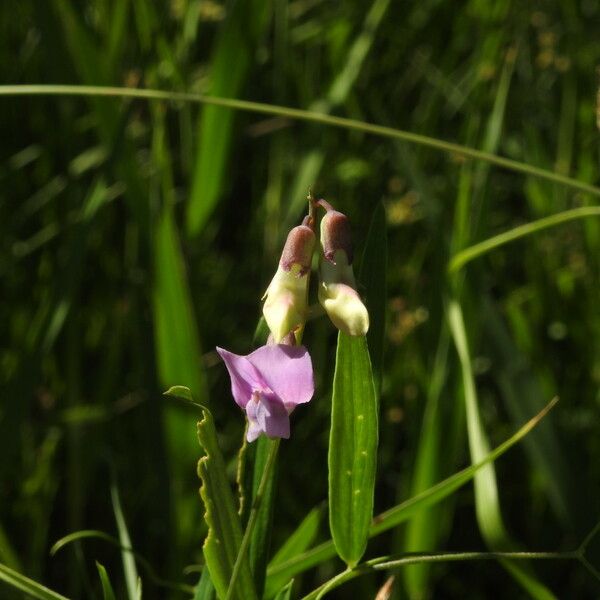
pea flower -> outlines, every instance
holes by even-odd
[[[308,283],[308,274],[310,270],[312,258],[316,240],[312,227],[308,225],[311,221],[309,216],[302,225],[293,228],[289,233],[281,256],[278,268],[264,296],[265,300],[263,311],[264,317],[276,343],[281,342],[286,335],[303,326],[306,320]]]
[[[353,256],[350,227],[347,217],[334,209],[326,202],[320,199],[319,203],[328,211],[321,221],[321,244],[323,252],[319,263],[320,282],[318,294],[320,302],[335,326],[346,334],[354,336],[365,335],[369,327],[369,315],[357,291],[352,265]]]
[[[275,344],[263,346],[246,356],[240,356],[221,348],[217,347],[217,351],[225,363],[230,376],[232,393],[235,401],[246,413],[248,420],[247,441],[252,442],[263,433],[270,437],[289,438],[290,432],[289,415],[298,404],[307,403],[312,398],[314,391],[313,371],[311,359],[306,347]]]

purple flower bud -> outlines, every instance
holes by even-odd
[[[330,208],[321,221],[321,243],[323,250],[324,257],[330,262],[335,263],[335,258],[336,252],[341,251],[345,252],[348,264],[352,264],[353,260],[353,250],[351,228],[348,218],[342,213]]]
[[[265,302],[263,308],[264,317],[276,343],[280,343],[288,334],[302,326],[306,320],[308,283],[308,274],[310,270],[316,238],[312,228],[304,224],[292,229],[288,235],[282,254],[278,268],[265,294]]]
[[[288,272],[296,265],[300,265],[297,269],[297,275],[301,276],[310,270],[316,241],[316,237],[314,232],[311,227],[303,224],[295,227],[289,232],[280,260],[280,266]]]
[[[356,290],[356,285],[352,265],[353,254],[349,221],[345,215],[335,210],[325,200],[320,200],[319,204],[327,211],[321,222],[321,242],[323,253],[319,265],[320,281],[318,296],[321,304],[336,327],[351,336],[365,335],[369,327],[369,315]]]

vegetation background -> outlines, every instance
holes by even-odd
[[[262,294],[271,278],[286,232],[300,220],[309,186],[352,218],[359,258],[373,212],[384,203],[389,245],[377,513],[469,464],[464,376],[446,314],[451,298],[461,307],[482,425],[494,447],[557,394],[560,404],[534,433],[496,464],[499,501],[505,527],[522,549],[564,551],[574,549],[599,519],[600,495],[600,223],[596,217],[572,221],[504,245],[450,275],[447,264],[454,253],[505,230],[564,210],[599,204],[599,135],[596,126],[597,65],[600,61],[600,1],[444,1],[215,0],[5,0],[0,7],[0,71],[2,84],[103,85],[199,93],[307,109],[453,141],[571,177],[590,186],[579,189],[422,144],[293,118],[182,101],[37,95],[0,97],[0,562],[72,598],[100,598],[96,559],[106,567],[121,599],[127,586],[119,549],[98,539],[83,539],[50,556],[51,544],[69,532],[93,528],[119,538],[119,519],[124,516],[132,544],[160,578],[194,585],[199,575],[183,568],[200,562],[205,531],[198,494],[196,412],[161,394],[171,384],[187,385],[212,406],[233,475],[244,422],[230,395],[228,378],[213,349],[218,344],[239,353],[250,352]],[[286,540],[309,510],[326,500],[329,410],[335,331],[324,318],[311,323],[304,339],[314,359],[318,390],[310,406],[294,414],[293,437],[281,447],[273,549]],[[483,550],[496,542],[478,525],[472,484],[369,545],[368,557],[413,550]],[[397,598],[516,598],[526,593],[495,561],[412,567],[396,573]],[[559,598],[598,598],[598,582],[576,561],[532,563],[537,577]],[[372,598],[385,579],[373,574],[332,593],[332,598]],[[298,578],[298,589],[308,591],[341,569],[340,561],[330,561]],[[145,598],[182,598],[186,595],[163,587],[140,565]],[[590,547],[590,560],[599,565],[599,543]],[[0,598],[20,597],[8,587],[0,587]],[[324,517],[316,540],[329,537]]]

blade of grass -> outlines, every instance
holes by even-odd
[[[322,508],[314,508],[308,514],[279,550],[277,552],[268,565],[268,569],[273,569],[307,550],[315,542],[323,512]],[[266,598],[273,598],[281,588],[285,586],[290,578],[285,576],[279,577],[271,575],[267,580],[264,596]]]
[[[111,485],[111,499],[115,518],[119,535],[119,540],[122,547],[128,548],[132,548],[131,540],[123,512],[117,487],[114,481]],[[128,594],[130,600],[135,600],[136,596],[137,582],[139,578],[134,558],[132,554],[125,551],[121,551],[121,555]]]
[[[459,357],[463,379],[463,391],[467,417],[467,428],[472,463],[479,463],[489,452],[489,444],[481,422],[465,327],[460,305],[454,299],[448,305],[448,319],[452,335]],[[476,512],[480,530],[488,546],[495,550],[506,550],[515,546],[506,529],[502,518],[495,469],[490,463],[474,477],[475,489]],[[508,561],[502,561],[505,567],[530,595],[541,600],[548,600],[554,598],[553,594],[524,569]]]
[[[577,219],[583,218],[600,216],[600,206],[586,206],[560,212],[514,228],[471,246],[459,252],[452,257],[449,266],[449,272],[455,272],[461,269],[465,264],[503,245],[543,230],[552,227]]]
[[[248,0],[230,4],[227,16],[220,29],[210,63],[210,93],[218,96],[235,97],[241,92],[250,72],[252,52],[263,34],[270,10],[270,2],[265,0]],[[233,112],[222,107],[207,105],[202,110],[199,123],[198,136],[199,141],[190,197],[187,207],[187,231],[192,236],[197,235],[214,209],[219,199],[226,176],[225,172],[233,137]]]
[[[278,116],[351,130],[360,131],[378,136],[401,140],[458,156],[486,162],[508,170],[543,179],[596,196],[600,196],[600,188],[542,168],[458,144],[398,129],[347,118],[333,116],[318,112],[262,103],[209,96],[200,94],[135,88],[102,86],[40,85],[0,85],[0,96],[45,95],[122,97],[181,102],[192,102],[226,107],[238,110]]]
[[[41,600],[69,600],[68,598],[58,593],[53,591],[33,580],[0,563],[0,580],[12,588],[20,591],[34,598]]]
[[[116,600],[115,596],[114,591],[107,572],[104,566],[97,561],[96,560],[96,565],[101,582],[103,593],[103,600]]]
[[[149,580],[158,586],[173,590],[187,593],[191,593],[192,588],[188,585],[166,580],[157,575],[149,561],[130,547],[122,545],[120,541],[112,536],[100,530],[80,530],[67,535],[55,542],[50,550],[50,555],[53,556],[60,550],[69,544],[76,541],[89,538],[103,540],[120,549],[122,553],[128,553],[133,556],[142,568],[146,571]]]
[[[443,415],[439,405],[446,379],[449,342],[449,330],[443,324],[427,394],[427,400],[418,445],[411,490],[413,497],[433,485],[435,481],[439,480],[441,468],[441,456],[445,426]],[[407,524],[404,542],[404,551],[413,552],[423,548],[435,548],[440,532],[441,520],[438,507],[433,507],[416,514]],[[427,587],[429,576],[429,566],[424,564],[405,569],[404,578],[410,598],[419,598]]]

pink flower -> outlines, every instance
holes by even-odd
[[[290,438],[289,415],[297,405],[310,401],[314,392],[313,370],[310,355],[305,347],[275,344],[263,346],[246,356],[237,355],[217,346],[217,351],[224,361],[230,376],[233,396],[236,402],[246,413],[249,423],[246,439],[251,442],[263,433],[270,437]]]

